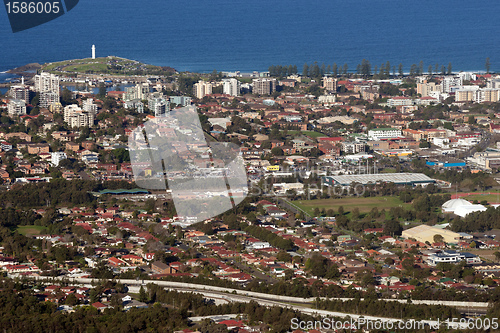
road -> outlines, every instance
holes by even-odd
[[[173,290],[177,290],[183,292],[193,292],[201,294],[208,298],[239,302],[247,302],[254,301],[264,306],[277,306],[289,308],[305,313],[334,316],[345,318],[350,317],[354,318],[357,314],[330,312],[331,311],[312,309],[309,306],[317,299],[313,297],[307,298],[293,297],[269,294],[226,288],[204,285],[168,281],[154,280],[146,280],[118,279],[116,281],[129,286],[135,286],[146,285],[152,283]],[[441,305],[449,306],[464,310],[469,313],[483,313],[487,309],[489,304],[486,302],[463,302],[445,301],[423,300],[411,300],[412,304]],[[73,283],[79,284],[90,285],[94,282],[100,281],[97,279],[57,277],[34,277],[38,280],[47,280],[53,282],[53,280],[68,280]],[[394,299],[380,299],[384,301],[394,301],[406,303],[408,300]],[[339,300],[352,300],[349,298],[335,298]],[[391,320],[398,320],[393,318],[376,317]],[[304,304],[305,306],[297,304]],[[367,318],[370,316],[363,316]]]

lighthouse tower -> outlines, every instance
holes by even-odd
[[[95,59],[95,45],[92,45],[92,59]]]

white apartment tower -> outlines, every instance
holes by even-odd
[[[229,78],[231,79],[224,79],[223,82],[223,93],[227,95],[234,96],[238,96],[240,92],[240,83],[237,79],[233,78]]]
[[[66,153],[62,152],[52,152],[51,155],[51,164],[56,167],[58,167],[60,162],[65,159],[67,159],[67,157]]]
[[[164,115],[167,113],[166,112],[170,111],[170,102],[165,99],[166,98],[160,97],[153,97],[148,99],[148,108],[153,112],[154,112],[155,117],[159,117]]]
[[[194,93],[196,98],[200,99],[207,95],[211,95],[212,93],[212,84],[209,83],[201,80],[198,83],[194,84]]]
[[[18,116],[25,115],[27,114],[26,109],[26,104],[24,100],[15,99],[11,99],[8,103],[7,107],[9,116]]]
[[[97,105],[93,103],[93,99],[91,98],[89,98],[83,101],[83,110],[92,114],[95,115],[97,114]]]
[[[42,72],[43,73],[34,76],[35,82],[35,91],[40,94],[40,99],[39,106],[47,108],[54,103],[59,102],[60,92],[59,81],[59,77],[53,74]]]
[[[69,126],[74,128],[85,127],[90,127],[94,125],[94,114],[83,110],[76,105],[69,105],[64,108],[64,120]]]

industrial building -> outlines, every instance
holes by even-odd
[[[352,183],[356,183],[364,185],[382,183],[392,183],[400,185],[410,185],[414,186],[419,185],[425,186],[432,183],[436,183],[435,180],[421,173],[387,173],[383,174],[360,174],[352,175],[330,176],[322,177],[322,184],[328,186],[350,186]]]
[[[443,237],[443,241],[447,243],[458,243],[462,236],[458,233],[453,232],[449,230],[443,229],[438,228],[426,225],[419,225],[419,226],[402,231],[402,237],[406,239],[414,239],[421,242],[426,243],[424,242],[434,243],[434,236],[439,235]]]

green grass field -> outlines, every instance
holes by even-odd
[[[460,198],[470,201],[478,200],[479,202],[485,200],[489,203],[500,203],[500,192],[495,194],[495,192],[492,193],[494,194],[474,194],[462,197]]]
[[[29,236],[41,234],[47,230],[47,228],[43,226],[36,226],[31,225],[27,226],[20,226],[16,228],[16,231],[20,234],[27,236]]]
[[[337,199],[325,199],[294,201],[292,203],[312,215],[315,208],[321,209],[323,208],[326,210],[331,209],[338,210],[339,206],[343,206],[345,212],[349,212],[357,207],[361,213],[370,212],[375,206],[380,210],[385,209],[389,209],[393,207],[398,207],[400,206],[409,209],[411,208],[411,204],[404,204],[399,198],[387,196],[385,197],[375,197],[369,198],[357,197],[353,197]]]

